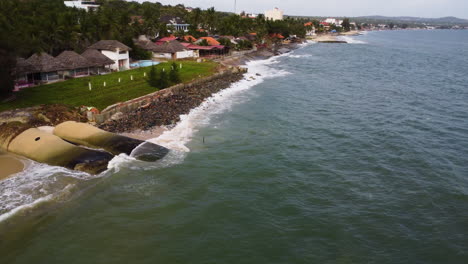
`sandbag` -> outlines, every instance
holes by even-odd
[[[167,148],[148,142],[119,135],[99,129],[89,124],[72,121],[67,121],[56,126],[53,132],[55,135],[67,141],[92,148],[103,149],[115,155],[123,153],[145,161],[155,161],[164,157],[169,151]],[[131,152],[137,148],[134,154]]]
[[[12,140],[8,147],[8,151],[25,157],[35,161],[52,165],[65,167],[71,169],[83,171],[93,174],[97,174],[107,169],[108,162],[113,158],[113,155],[104,151],[92,150],[71,144],[52,134],[47,133],[35,128],[30,128],[19,135]]]

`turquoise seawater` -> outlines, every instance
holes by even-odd
[[[1,182],[0,263],[468,263],[468,31],[396,31],[392,32],[374,32],[351,38],[353,44],[308,44],[290,54],[251,64],[247,79],[224,91],[188,116],[172,131],[153,141],[175,149],[166,160],[153,164],[133,161],[125,157],[116,160],[114,168],[97,179],[56,168],[36,164],[19,178]]]

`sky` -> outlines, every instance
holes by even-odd
[[[451,16],[468,19],[468,0],[320,0],[237,0],[237,11],[245,11],[249,13],[262,13],[267,10],[277,7],[283,10],[285,15],[322,16],[346,16],[350,17],[374,15],[391,16],[410,16],[432,18]],[[234,11],[234,0],[156,0],[160,3],[175,5],[180,3],[190,7],[200,7],[204,9],[214,6],[216,10],[223,11]],[[148,0],[152,2],[157,2],[154,0]],[[136,0],[142,2],[146,0]]]

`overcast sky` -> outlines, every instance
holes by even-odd
[[[278,7],[283,10],[285,14],[291,15],[330,16],[363,16],[372,15],[395,16],[412,16],[433,18],[451,16],[468,19],[468,0],[324,0],[320,1],[316,0],[237,0],[237,10],[255,13],[262,13],[266,10]],[[216,10],[223,11],[234,11],[234,0],[157,0],[159,3],[175,5],[181,3],[186,6],[206,8],[214,6]],[[145,0],[137,0],[142,3]],[[150,0],[152,2],[156,2],[156,0]]]

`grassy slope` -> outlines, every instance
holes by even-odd
[[[144,71],[148,77],[151,67],[146,67],[105,75],[79,78],[57,83],[28,88],[26,88],[16,93],[17,99],[11,102],[0,104],[0,111],[18,108],[22,108],[42,104],[50,104],[59,103],[74,106],[79,106],[83,105],[96,107],[101,110],[110,105],[148,94],[157,90],[147,84],[147,77],[144,77]],[[182,69],[178,69],[183,82],[188,82],[196,78],[210,75],[215,72],[217,64],[213,62],[198,63],[193,61],[178,61],[177,64],[182,63]],[[162,63],[155,67],[160,70],[163,66],[168,74],[170,70],[170,63]],[[89,92],[88,82],[92,83],[92,90]],[[129,80],[131,75],[133,75],[133,81]],[[121,83],[117,83],[119,78],[121,78]],[[104,82],[106,82],[106,87],[102,87]]]

